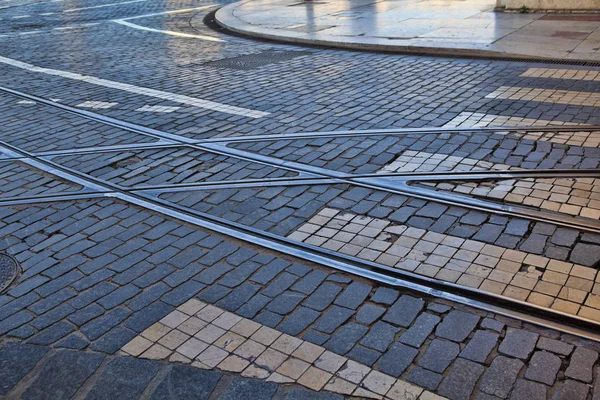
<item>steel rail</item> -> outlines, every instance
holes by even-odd
[[[406,272],[296,241],[200,212],[158,198],[156,194],[123,190],[116,185],[63,167],[51,161],[37,158],[33,155],[10,145],[0,143],[4,147],[27,158],[26,163],[36,167],[45,166],[62,179],[74,182],[88,181],[87,187],[103,188],[105,197],[114,198],[224,235],[308,261],[385,284],[419,292],[423,294],[442,298],[537,325],[584,337],[591,340],[600,341],[599,324],[592,320],[541,307],[514,299]]]

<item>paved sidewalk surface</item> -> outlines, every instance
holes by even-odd
[[[290,42],[369,50],[441,54],[525,57],[600,61],[600,14],[572,14],[508,13],[494,12],[495,0],[452,0],[448,1],[428,0],[353,0],[349,1],[247,0],[231,4],[219,10],[216,15],[218,23],[232,31],[252,36]]]

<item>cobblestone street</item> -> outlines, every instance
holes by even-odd
[[[214,12],[227,2],[132,0],[4,0],[0,8],[0,399],[285,399],[490,400],[505,399],[600,400],[600,300],[600,66],[371,53],[281,44],[233,35],[214,25]]]

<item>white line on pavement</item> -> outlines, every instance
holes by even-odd
[[[135,19],[156,16],[161,15],[182,13],[187,12],[201,10],[213,7],[216,5],[206,5],[208,6],[204,6],[193,8],[181,9],[162,12],[142,15],[124,18],[118,20],[123,21]]]
[[[172,31],[164,30],[160,30],[146,27],[135,24],[121,20],[113,20],[113,22],[136,29],[141,30],[152,32],[165,34],[173,36],[188,38],[193,38],[217,42],[223,42],[225,41],[215,37],[203,35],[196,35],[183,33]]]
[[[45,33],[52,33],[85,27],[99,25],[99,23],[87,23],[85,24],[74,25],[72,26],[60,27],[47,30],[37,30],[22,32],[0,35],[0,37],[11,37],[27,35]]]
[[[87,75],[82,75],[78,73],[45,68],[36,66],[16,60],[0,56],[0,62],[11,66],[33,72],[48,74],[101,86],[115,89],[136,94],[168,100],[197,107],[225,113],[253,118],[261,118],[271,113],[248,109],[211,101],[143,87],[108,80]]]
[[[86,7],[71,9],[64,10],[63,12],[67,13],[69,12],[73,12],[90,9],[102,8],[106,7],[115,6],[126,4],[142,2],[146,1],[148,0],[130,0],[132,1],[128,1],[119,3],[114,3],[106,4],[95,6]]]

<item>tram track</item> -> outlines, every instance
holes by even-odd
[[[344,183],[392,192],[396,190],[381,183],[381,179],[397,178],[406,182],[420,176],[432,180],[456,179],[457,175],[452,173],[376,174],[351,175],[338,172],[326,173],[321,169],[307,168],[298,170],[297,164],[285,161],[273,162],[264,156],[245,154],[214,142],[242,142],[244,138],[197,141],[187,138],[178,142],[173,134],[152,130],[147,136],[165,140],[161,145],[169,147],[186,147],[283,168],[304,174],[302,179],[259,180],[239,182],[207,182],[200,184],[169,185],[148,187],[123,187],[106,180],[94,177],[64,166],[53,160],[58,154],[47,153],[39,154],[25,151],[7,143],[1,143],[0,151],[8,157],[51,174],[59,178],[82,186],[90,192],[60,195],[24,197],[22,204],[104,197],[114,198],[194,225],[209,230],[275,251],[385,284],[418,292],[426,295],[439,297],[480,309],[600,341],[599,324],[593,320],[534,305],[526,302],[400,270],[290,239],[195,210],[160,198],[162,193],[180,190],[197,190],[202,187],[215,189],[248,186],[339,183]],[[525,171],[496,171],[484,172],[476,171],[459,175],[473,179],[497,179],[509,176],[526,176]],[[598,176],[599,171],[593,170],[580,173],[565,171],[535,171],[536,176],[562,173],[566,176]],[[73,109],[66,111],[101,122],[106,117],[85,111]],[[150,129],[122,121],[123,128],[141,134]],[[597,220],[593,224],[583,224],[581,229],[593,232],[600,231]],[[30,99],[40,99],[34,96],[0,88],[3,92]],[[19,204],[19,199],[0,199],[0,205]],[[493,210],[489,212],[518,215],[514,210]],[[580,131],[600,130],[600,127],[577,127]],[[119,121],[112,119],[106,123],[119,127]],[[543,217],[549,213],[541,212],[538,219],[549,221]],[[527,218],[536,219],[529,208]],[[528,130],[523,128],[502,128],[523,131]],[[566,131],[563,126],[552,131]],[[135,145],[127,145],[128,150],[135,149]],[[120,151],[117,145],[109,151]],[[79,154],[74,149],[68,154]],[[54,103],[42,98],[44,103]],[[404,188],[397,193],[407,193]],[[466,131],[482,131],[478,128]],[[69,106],[55,104],[60,108]],[[470,207],[477,209],[477,204]],[[444,199],[433,199],[440,202]],[[88,148],[87,152],[95,151]]]

